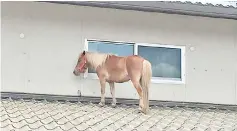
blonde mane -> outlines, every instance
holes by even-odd
[[[102,66],[105,62],[108,57],[112,55],[112,54],[99,53],[95,52],[86,52],[86,58],[88,62],[92,67],[92,68],[96,69],[98,66]]]

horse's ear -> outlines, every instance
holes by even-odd
[[[85,55],[85,51],[84,50],[82,54]]]

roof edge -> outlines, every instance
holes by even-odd
[[[1,92],[1,99],[11,99],[15,100],[22,99],[29,99],[38,100],[43,101],[41,100],[53,101],[72,102],[84,102],[99,103],[100,101],[100,97],[81,96],[71,95],[63,95],[43,94],[31,93],[17,92]],[[171,107],[180,107],[193,108],[214,109],[233,110],[237,111],[237,105],[218,104],[208,103],[189,102],[173,101],[172,101],[151,100],[150,101],[150,106],[154,106]],[[130,99],[120,98],[116,98],[117,100],[118,105],[137,105],[139,104],[137,99]],[[106,98],[106,104],[112,102],[112,99],[110,98]]]
[[[219,7],[213,6],[209,6],[207,5],[203,6],[192,4],[178,3],[166,2],[168,1],[163,2],[159,1],[155,3],[157,5],[151,6],[144,5],[148,3],[138,3],[134,2],[134,5],[132,2],[128,3],[124,2],[113,2],[93,1],[95,2],[89,1],[39,1],[42,2],[52,3],[59,4],[67,4],[71,5],[88,6],[92,7],[109,8],[119,9],[126,10],[131,10],[147,12],[154,12],[172,14],[176,14],[194,16],[217,18],[232,19],[237,20],[237,9],[235,8]]]

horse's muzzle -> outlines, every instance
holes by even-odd
[[[80,74],[74,70],[73,73],[74,75],[78,76]]]

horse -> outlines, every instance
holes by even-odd
[[[108,82],[110,86],[110,90],[112,97],[112,101],[111,105],[114,107],[116,106],[115,89],[114,83],[122,83],[127,82],[131,80],[131,81],[137,92],[139,96],[139,109],[142,113],[147,114],[149,111],[149,85],[151,80],[152,72],[151,67],[151,63],[147,60],[142,57],[137,55],[123,56],[117,56],[113,54],[100,53],[96,52],[92,52],[86,51],[84,50],[79,56],[77,63],[73,72],[74,76],[79,76],[81,73],[84,74],[88,68],[93,69],[96,71],[97,76],[98,76],[101,88],[101,99],[99,103],[100,107],[105,105],[105,88],[106,82]]]

